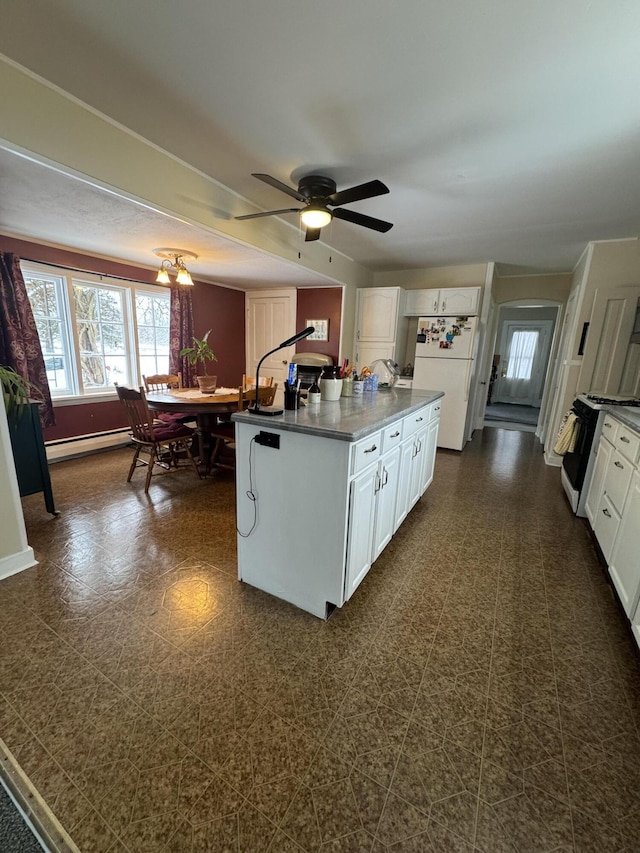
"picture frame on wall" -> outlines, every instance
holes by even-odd
[[[307,340],[328,341],[329,339],[329,319],[307,319],[305,322],[306,327],[313,326],[315,330],[312,334],[308,336]]]

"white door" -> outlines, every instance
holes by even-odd
[[[255,376],[258,361],[269,351],[295,334],[296,306],[296,288],[246,292],[246,375]],[[278,384],[276,402],[282,406],[284,384],[288,373],[288,363],[296,348],[292,346],[275,352],[264,361],[260,369],[260,376],[272,376]]]
[[[602,394],[616,394],[620,392],[630,336],[633,328],[640,291],[639,286],[625,286],[612,289],[596,290],[586,340],[586,344],[579,382],[581,390]]]
[[[391,539],[395,530],[395,513],[400,471],[401,448],[398,446],[385,456],[379,465],[379,489],[377,497],[373,551],[373,561],[379,556]]]
[[[524,322],[520,321],[504,321],[498,352],[502,355],[498,377],[494,386],[493,401],[498,402],[534,406],[540,406],[543,386],[550,349],[553,320]]]
[[[374,529],[374,516],[379,479],[378,466],[372,466],[352,481],[350,488],[347,561],[344,597],[348,601],[371,567]]]

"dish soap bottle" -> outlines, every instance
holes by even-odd
[[[313,381],[307,392],[307,397],[308,405],[313,406],[318,405],[321,400],[321,390],[318,384],[317,377],[314,377]]]

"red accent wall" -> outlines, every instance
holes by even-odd
[[[297,302],[296,329],[300,330],[306,327],[306,321],[312,319],[329,319],[329,338],[328,342],[305,339],[296,345],[296,352],[314,352],[332,356],[334,363],[338,363],[339,356],[342,300],[342,287],[332,288],[301,288],[297,290]]]
[[[215,365],[218,384],[236,387],[241,384],[245,366],[245,297],[244,292],[202,282],[195,281],[193,295],[194,333],[199,337],[211,327],[210,343],[219,360]],[[99,258],[65,249],[47,246],[6,236],[0,234],[0,251],[16,253],[22,259],[51,264],[124,278],[155,285],[155,271],[113,260]],[[118,400],[111,400],[55,407],[56,426],[44,430],[45,441],[53,440],[121,428],[127,425]]]

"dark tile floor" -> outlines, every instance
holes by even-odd
[[[0,730],[6,743],[83,853],[202,853],[206,851],[460,853],[640,851],[640,668],[632,641],[592,549],[584,522],[571,516],[561,490],[558,470],[545,467],[539,444],[531,433],[492,429],[477,436],[462,454],[439,452],[434,481],[347,606],[325,623],[236,581],[233,479],[227,471],[199,483],[188,473],[154,480],[147,500],[141,474],[125,484],[130,451],[122,450],[53,465],[52,478],[61,518],[49,518],[39,495],[24,500],[29,538],[40,565],[0,583]]]

